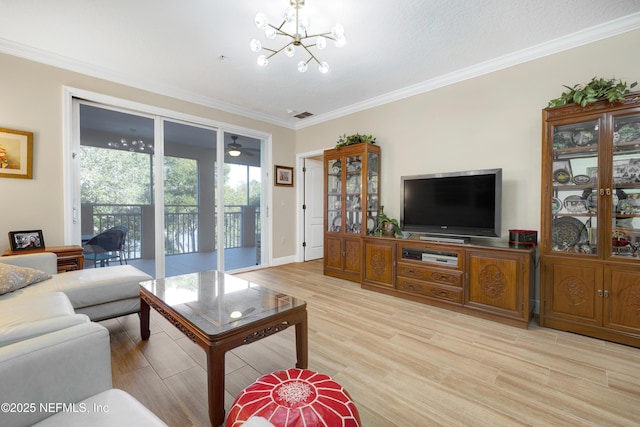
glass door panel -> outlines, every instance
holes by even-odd
[[[377,216],[380,208],[378,195],[379,175],[379,155],[376,153],[368,153],[368,169],[367,191],[366,195],[367,199],[366,203],[367,209],[367,235],[374,235],[377,224]]]
[[[362,190],[362,156],[346,157],[346,183],[345,196],[346,206],[344,207],[346,215],[345,227],[344,231],[348,234],[360,234],[362,230],[362,202],[361,198]]]
[[[155,277],[155,230],[153,185],[154,143],[154,122],[151,118],[81,103],[79,108],[80,132],[79,169],[81,210],[80,225],[83,244],[89,242],[92,237],[113,227],[121,227],[127,230],[121,250],[123,261],[135,266]],[[110,260],[94,262],[95,254],[102,250],[97,245],[86,248],[85,268],[99,267],[120,262],[117,258]]]
[[[552,210],[552,251],[586,254],[598,254],[597,223],[597,215],[600,198],[598,184],[599,180],[598,171],[599,132],[601,125],[599,120],[555,126],[553,130],[553,157],[552,180],[553,186],[551,206]]]
[[[612,201],[612,256],[637,256],[640,248],[640,114],[631,115],[614,117],[614,125],[612,167],[612,182],[613,190],[611,195]]]
[[[342,184],[342,165],[340,159],[329,159],[327,162],[327,198],[326,202],[327,206],[327,231],[332,232],[341,232],[342,228],[342,193],[343,189]]]
[[[215,178],[216,144],[217,133],[214,129],[176,122],[164,121],[164,209],[163,213],[164,225],[164,234],[165,276],[171,276],[217,269],[217,257],[215,241]]]
[[[264,244],[262,230],[264,207],[263,165],[264,158],[263,153],[264,141],[260,139],[224,132],[224,201],[223,205],[224,221],[224,270],[228,271],[251,267],[262,264],[264,259],[262,253]]]

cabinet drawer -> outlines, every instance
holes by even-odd
[[[448,288],[417,281],[405,278],[399,278],[398,280],[397,289],[402,291],[409,292],[433,298],[450,301],[461,304],[462,302],[462,289]]]
[[[453,271],[441,270],[421,267],[417,267],[412,265],[399,264],[398,269],[398,276],[430,282],[432,283],[458,287],[462,288],[463,280],[462,272],[458,271]]]

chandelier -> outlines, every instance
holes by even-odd
[[[278,26],[271,25],[263,13],[258,13],[255,18],[255,23],[257,27],[265,31],[266,38],[271,40],[279,36],[290,38],[284,46],[276,50],[264,47],[260,41],[256,39],[251,40],[250,49],[254,52],[265,50],[272,53],[260,55],[257,60],[258,65],[264,67],[269,64],[269,59],[283,50],[287,57],[293,57],[296,52],[296,48],[305,50],[310,56],[307,60],[298,61],[297,68],[299,72],[307,72],[308,64],[313,60],[318,64],[320,73],[326,73],[330,70],[327,62],[319,60],[309,48],[315,47],[320,50],[326,48],[327,39],[333,40],[336,47],[342,47],[346,42],[343,25],[335,24],[329,32],[314,34],[308,34],[309,20],[307,16],[299,16],[300,9],[305,6],[305,0],[290,0],[290,6],[285,9],[282,23]],[[295,25],[291,31],[284,28],[287,23]]]

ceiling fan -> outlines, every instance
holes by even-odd
[[[236,135],[232,135],[231,138],[234,142],[227,144],[227,154],[233,157],[237,157],[243,154],[249,156],[254,156],[250,151],[255,149],[247,148],[242,148],[242,145],[237,142],[238,136]]]

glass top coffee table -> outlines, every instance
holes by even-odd
[[[220,426],[224,423],[225,353],[229,350],[259,340],[295,325],[297,368],[307,369],[308,361],[307,315],[305,301],[269,289],[234,276],[215,271],[207,271],[141,282],[141,331],[143,341],[149,338],[149,315],[151,307],[172,323],[189,338],[204,349],[207,355],[207,365],[209,414],[212,426]]]

